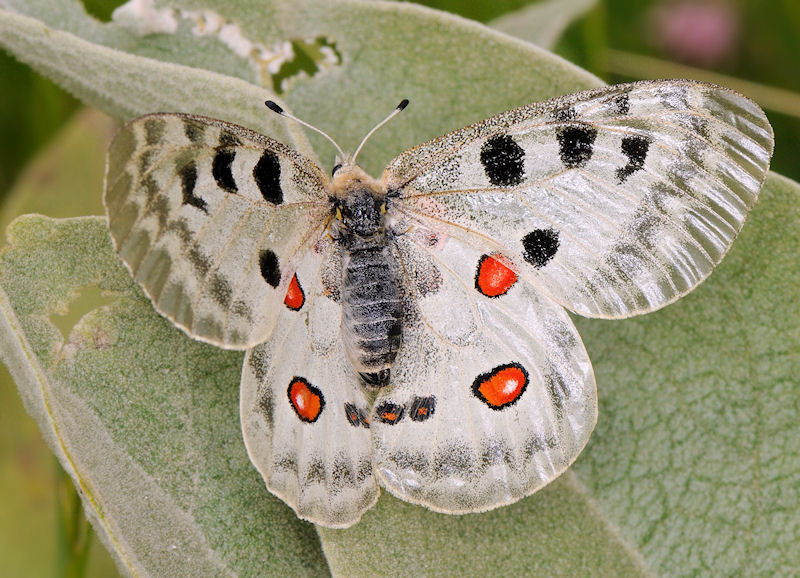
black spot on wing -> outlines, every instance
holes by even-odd
[[[238,137],[231,133],[226,131],[222,131],[219,135],[218,139],[220,148],[232,148],[237,147],[241,145],[241,141]]]
[[[235,158],[235,149],[217,149],[217,150],[212,162],[212,175],[220,188],[230,193],[238,193],[238,188],[232,173],[232,164]]]
[[[635,172],[643,167],[649,148],[650,141],[647,138],[639,136],[631,136],[623,138],[621,146],[621,150],[624,155],[628,157],[628,161],[625,166],[617,169],[616,174],[618,181],[622,183]]]
[[[195,195],[195,190],[197,179],[197,171],[196,164],[192,159],[179,167],[177,171],[181,180],[182,194],[182,203],[186,205],[191,205],[207,213],[207,204],[203,199]]]
[[[554,257],[558,250],[560,244],[558,232],[553,229],[536,229],[527,234],[522,238],[523,250],[523,256],[525,260],[538,269],[543,267]]]
[[[405,408],[401,405],[393,403],[388,401],[384,401],[375,408],[375,413],[377,420],[385,424],[393,425],[399,422],[403,417],[405,413]]]
[[[556,134],[560,149],[560,157],[564,165],[570,168],[576,168],[584,166],[591,157],[593,153],[593,147],[597,134],[597,130],[591,126],[585,125],[571,125],[558,129]]]
[[[409,412],[409,416],[412,421],[418,422],[422,422],[432,417],[435,412],[436,404],[436,400],[435,396],[417,397],[415,396],[411,404]]]
[[[510,135],[497,135],[487,140],[481,148],[480,159],[487,177],[492,184],[498,186],[510,186],[518,184],[524,179],[524,150],[514,140]]]
[[[273,204],[277,205],[283,203],[283,195],[280,184],[281,169],[279,159],[273,152],[265,150],[253,169],[253,174],[256,184],[264,199]]]
[[[272,250],[263,250],[260,255],[259,260],[261,275],[268,284],[275,288],[279,285],[281,278],[281,274],[278,256]]]
[[[345,414],[346,418],[349,424],[355,427],[360,427],[369,428],[369,421],[363,409],[357,407],[354,403],[347,402],[344,404]]]
[[[572,106],[558,109],[553,112],[553,116],[557,121],[564,122],[572,120],[577,117],[577,112]]]
[[[625,115],[629,114],[630,110],[630,101],[628,93],[623,93],[613,98],[611,102],[613,106],[616,113],[620,115]]]

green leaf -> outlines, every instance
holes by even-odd
[[[552,49],[567,27],[597,5],[597,0],[543,0],[528,5],[518,10],[504,14],[488,24],[498,30],[545,48]]]
[[[115,23],[101,25],[66,0],[5,0],[23,14],[0,11],[0,42],[18,57],[59,82],[86,101],[124,119],[155,111],[180,111],[204,114],[242,124],[291,144],[313,157],[298,126],[267,111],[261,104],[270,97],[339,140],[345,149],[353,150],[365,133],[404,97],[413,102],[404,116],[378,132],[359,158],[367,171],[379,174],[388,159],[418,143],[512,107],[600,84],[599,80],[554,55],[470,21],[409,4],[355,1],[272,3],[268,6],[218,1],[208,4],[230,23],[238,25],[245,39],[271,50],[279,42],[303,43],[309,38],[328,43],[338,56],[338,64],[293,76],[286,92],[278,96],[272,86],[273,76],[262,72],[267,63],[255,57],[239,57],[215,36],[194,36],[191,20],[179,18],[176,33],[137,37]],[[309,138],[323,159],[332,160],[331,146],[315,134]],[[213,66],[223,55],[240,63]],[[40,17],[49,25],[22,14]],[[209,72],[209,68],[232,76]]]
[[[90,217],[57,221],[33,215],[18,219],[9,229],[9,241],[0,264],[2,343],[3,358],[15,379],[28,412],[39,422],[43,435],[77,485],[91,521],[124,570],[136,575],[232,575],[257,570],[266,574],[303,572],[322,574],[326,567],[311,525],[298,521],[291,510],[265,492],[263,482],[250,464],[241,437],[238,414],[238,388],[242,353],[227,352],[191,341],[156,314],[111,249],[104,219]],[[49,318],[55,313],[62,314],[86,287],[97,287],[111,302],[86,314],[71,330],[66,342]]]
[[[599,421],[588,447],[573,470],[629,543],[634,544],[653,569],[664,575],[682,575],[707,572],[716,575],[791,575],[800,567],[800,434],[800,290],[800,184],[773,174],[768,177],[758,202],[730,252],[708,281],[682,300],[651,315],[619,322],[576,320],[595,368],[599,394]]]

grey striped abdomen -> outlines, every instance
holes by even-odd
[[[343,308],[343,338],[351,362],[367,384],[378,386],[388,381],[388,372],[395,359],[401,340],[402,304],[393,265],[393,257],[384,243],[368,246],[344,252],[342,302]]]

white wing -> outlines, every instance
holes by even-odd
[[[389,163],[383,178],[392,195],[392,209],[486,251],[500,251],[518,267],[521,276],[557,302],[584,316],[623,317],[654,310],[681,296],[710,274],[732,243],[755,200],[769,164],[773,143],[771,128],[763,112],[752,101],[721,87],[684,80],[641,82],[583,92],[512,110],[407,151]]]
[[[395,241],[413,311],[404,328],[402,347],[392,371],[392,387],[380,392],[375,402],[372,425],[376,470],[383,486],[400,498],[443,512],[456,513],[488,510],[529,495],[556,478],[576,459],[592,432],[597,417],[596,390],[591,364],[578,334],[565,310],[522,281],[498,258],[483,254],[457,239],[414,227]]]
[[[242,374],[240,406],[244,439],[251,460],[263,477],[269,489],[294,509],[299,517],[328,527],[339,528],[351,526],[376,502],[379,491],[373,473],[368,404],[356,374],[348,361],[340,335],[341,308],[337,292],[341,277],[339,255],[330,239],[324,239],[307,255],[296,271],[296,281],[269,340],[247,352]]]
[[[157,114],[141,117],[124,126],[110,147],[107,162],[104,199],[114,246],[159,312],[194,337],[225,347],[246,348],[265,340],[274,322],[287,290],[295,262],[321,234],[330,211],[324,174],[312,163],[280,143],[239,126],[212,119],[188,115]]]

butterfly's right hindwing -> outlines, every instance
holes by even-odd
[[[322,233],[329,211],[325,176],[313,163],[276,141],[239,126],[212,119],[188,115],[158,114],[141,117],[124,126],[110,147],[107,162],[104,197],[114,247],[160,312],[192,336],[227,348],[247,348],[265,340],[276,320],[297,262]]]

